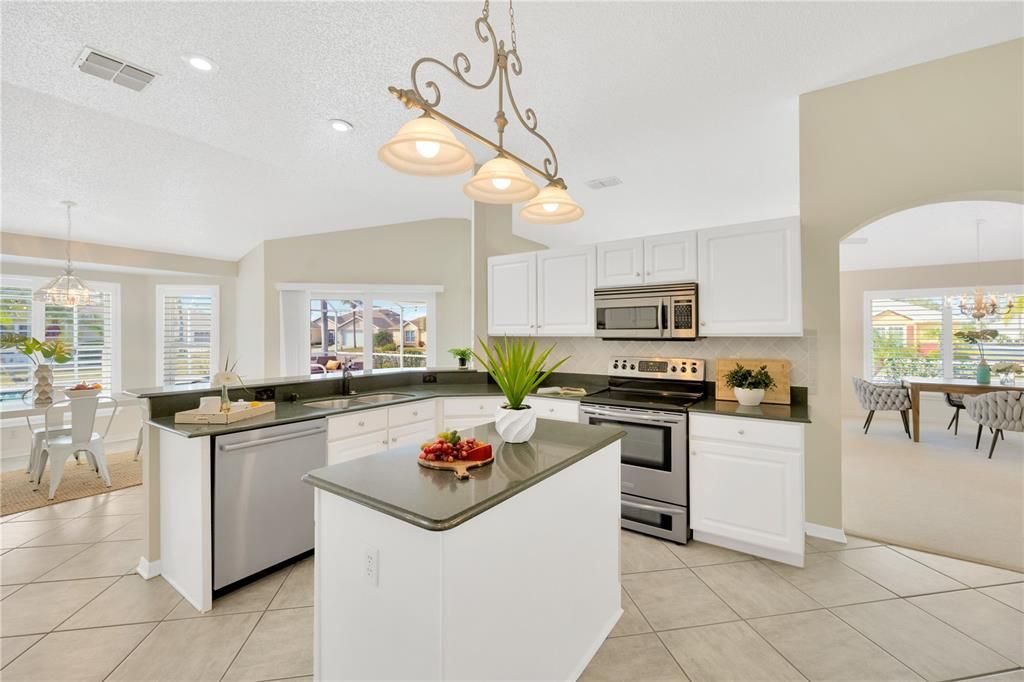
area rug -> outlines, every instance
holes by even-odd
[[[29,481],[27,473],[22,469],[0,473],[0,515],[5,516],[61,502],[78,499],[138,485],[142,483],[142,461],[134,461],[134,451],[106,455],[112,484],[108,489],[83,457],[78,465],[72,458],[67,463],[53,501],[47,500],[50,478],[50,468],[46,468],[37,491]]]

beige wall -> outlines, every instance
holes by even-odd
[[[802,95],[800,99],[800,173],[805,327],[818,333],[818,390],[811,398],[813,424],[807,430],[806,515],[809,522],[836,527],[842,524],[840,430],[842,393],[847,381],[841,367],[838,241],[862,226],[892,212],[927,203],[954,198],[1024,200],[1024,125],[1024,40],[1017,40]]]
[[[236,336],[239,340],[237,357],[238,362],[237,370],[242,377],[269,377],[266,360],[264,331],[265,327],[266,291],[264,284],[265,254],[264,244],[260,243],[242,258],[238,263],[237,289],[239,293],[236,309]]]
[[[947,264],[943,265],[841,272],[840,277],[840,315],[842,371],[842,408],[844,416],[863,415],[850,384],[850,377],[864,375],[864,294],[868,291],[877,291],[958,287],[972,287],[978,284],[993,285],[1024,285],[1024,260],[985,262],[981,267],[975,263]],[[922,407],[922,418],[931,421],[948,419],[948,410],[939,399],[939,405],[927,404]]]

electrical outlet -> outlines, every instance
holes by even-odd
[[[364,574],[366,583],[374,587],[379,587],[379,550],[367,548],[364,554]]]
[[[429,373],[422,376],[422,383],[427,384],[437,384],[437,375]]]
[[[263,388],[257,388],[254,392],[254,400],[264,402],[262,401],[270,402],[275,400],[276,392],[274,387],[267,387]]]

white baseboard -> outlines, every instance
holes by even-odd
[[[572,672],[574,673],[565,679],[576,680],[580,677],[610,633],[614,628],[623,614],[621,607],[603,628],[587,651],[577,664],[576,669]]]
[[[693,539],[741,552],[802,568],[804,564],[804,557],[803,548],[798,552],[793,552],[765,547],[726,537],[713,533],[693,530]]]
[[[805,522],[805,533],[813,537],[819,538],[841,543],[847,543],[847,538],[843,529],[825,526],[808,522]]]
[[[136,572],[142,577],[147,580],[151,579],[161,574],[160,560],[149,561],[143,557],[140,557],[139,562],[136,568]]]

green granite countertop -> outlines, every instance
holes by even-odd
[[[538,419],[535,433],[528,443],[510,444],[502,442],[492,423],[466,430],[462,434],[492,444],[495,460],[492,464],[472,470],[473,479],[459,481],[452,472],[423,468],[417,462],[419,447],[413,445],[311,471],[303,477],[304,481],[316,487],[427,530],[444,531],[459,525],[622,438],[626,433],[616,427],[586,425],[542,419]]]

